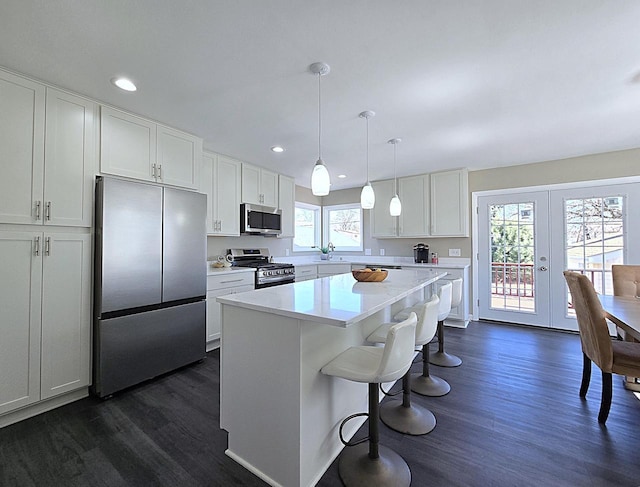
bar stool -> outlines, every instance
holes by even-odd
[[[340,477],[346,486],[409,486],[411,482],[411,473],[407,464],[402,457],[388,447],[379,445],[379,403],[378,384],[397,380],[409,370],[413,357],[417,316],[413,313],[408,319],[390,327],[384,347],[368,346],[350,347],[320,369],[323,374],[338,377],[357,382],[369,384],[368,413],[359,413],[348,417],[340,424],[340,440],[348,447],[341,453],[338,467]],[[345,442],[342,436],[342,428],[348,420],[367,414],[369,418],[369,437],[353,442]],[[368,447],[363,443],[368,440]]]
[[[450,313],[452,307],[456,307],[460,305],[462,298],[462,279],[458,278],[450,281],[452,286],[451,291],[451,297],[448,307],[443,306],[438,317],[437,336],[438,334],[438,352],[431,354],[429,359],[431,364],[446,367],[456,367],[462,364],[462,360],[455,355],[449,354],[444,351],[444,321]],[[441,306],[443,299],[441,296]]]
[[[380,407],[380,418],[382,422],[392,429],[401,433],[416,435],[427,434],[435,428],[436,424],[435,416],[428,409],[411,404],[410,396],[411,390],[411,374],[409,369],[402,378],[402,391],[403,397],[401,402],[394,400],[383,403]],[[416,328],[415,347],[426,347],[435,335],[439,305],[439,297],[434,295],[432,299],[423,304],[419,310]],[[388,331],[395,323],[384,323],[367,337],[367,341],[375,343],[385,343]]]
[[[418,394],[431,397],[436,397],[443,396],[450,392],[451,388],[449,384],[445,380],[440,377],[430,374],[429,368],[430,350],[431,339],[422,345],[422,373],[411,374],[411,390]],[[436,303],[427,309],[425,315],[426,327],[433,328],[434,332],[430,337],[433,338],[438,321],[438,317],[440,313],[440,301],[439,296],[434,295],[432,300]],[[443,300],[447,300],[448,289],[439,292]],[[448,283],[447,287],[451,287]]]

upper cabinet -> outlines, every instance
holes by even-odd
[[[253,204],[275,208],[278,206],[278,174],[274,172],[246,163],[242,163],[242,203],[246,203]]]
[[[202,158],[202,139],[196,137],[119,110],[102,106],[101,111],[101,150],[100,169],[102,173],[110,174],[194,189],[198,188]]]
[[[281,216],[282,228],[282,232],[279,236],[282,238],[291,238],[295,237],[295,179],[283,175],[279,175],[278,186],[279,190],[278,207],[282,212]]]
[[[394,181],[390,180],[372,182],[376,197],[376,204],[371,213],[371,236],[376,238],[453,237],[469,236],[468,212],[468,174],[466,169],[445,172],[398,178],[398,194],[402,203],[402,211],[399,217],[390,217],[388,204],[394,193]]]
[[[450,237],[469,237],[468,173],[466,169],[462,169],[431,174],[431,235],[439,237],[443,236]]]
[[[398,192],[402,205],[402,209],[401,214],[398,218],[398,236],[403,237],[421,237],[429,234],[429,174],[415,176],[398,178]]]
[[[241,163],[237,161],[224,156],[205,152],[202,157],[203,162],[200,191],[208,195],[207,220],[207,234],[219,236],[240,236],[240,205],[241,183]]]
[[[92,193],[96,156],[96,127],[97,105],[89,100],[50,88],[12,74],[0,71],[0,164],[3,172],[0,181],[0,223],[43,224],[90,227],[92,218]]]

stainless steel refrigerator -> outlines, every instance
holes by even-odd
[[[206,194],[99,176],[96,183],[96,222],[94,313],[94,362],[93,393],[102,397],[201,359],[205,356],[206,328]]]

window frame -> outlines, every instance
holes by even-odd
[[[364,215],[363,211],[359,202],[357,203],[352,203],[322,206],[322,236],[323,246],[327,246],[329,242],[329,211],[350,210],[357,210],[359,213],[360,247],[352,246],[348,247],[342,246],[335,246],[334,250],[341,252],[362,252],[364,247],[364,222],[363,224]]]
[[[296,229],[295,212],[298,208],[306,210],[310,210],[314,212],[314,246],[320,246],[322,241],[322,206],[303,202],[295,201],[294,208],[294,237],[291,244],[293,252],[309,252],[318,250],[313,247],[304,247],[296,245],[295,236],[297,234]]]

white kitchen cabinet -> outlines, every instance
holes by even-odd
[[[35,231],[16,232],[2,231],[0,235],[0,266],[3,278],[0,282],[0,399],[0,414],[90,385],[90,331],[91,321],[90,306],[91,284],[91,238],[89,234],[75,234]]]
[[[200,191],[207,194],[208,198],[207,211],[207,234],[219,236],[240,236],[240,205],[241,183],[241,163],[237,161],[221,155],[205,152],[202,156],[202,170]]]
[[[278,204],[278,174],[268,170],[246,163],[242,163],[242,203],[247,203],[276,208]]]
[[[415,176],[398,178],[398,192],[402,205],[402,210],[401,214],[398,218],[398,237],[421,237],[428,236],[430,232],[429,220],[430,216],[429,205],[430,207],[429,191],[430,187],[428,174]]]
[[[89,227],[91,223],[92,193],[96,154],[95,135],[96,105],[91,101],[53,89],[0,70],[0,165],[2,172],[0,179],[0,223],[45,224]]]
[[[325,264],[321,264],[317,266],[317,276],[318,278],[347,273],[351,272],[351,263],[327,263]]]
[[[397,217],[392,217],[389,212],[389,203],[394,195],[394,180],[385,180],[383,181],[376,181],[371,183],[375,193],[376,201],[374,208],[370,210],[371,224],[371,237],[377,238],[396,237],[398,225]]]
[[[206,329],[207,351],[218,347],[221,332],[220,305],[216,299],[219,296],[249,291],[253,290],[255,277],[254,272],[233,271],[222,273],[219,275],[207,275],[207,324]]]
[[[279,236],[282,238],[291,238],[295,237],[295,179],[283,175],[279,175],[278,184],[278,192],[279,196],[278,201],[278,207],[281,211],[282,232]]]
[[[157,181],[169,185],[188,188],[198,188],[202,161],[202,140],[189,134],[157,124]]]
[[[431,235],[439,237],[443,236],[450,237],[469,237],[468,175],[468,171],[463,169],[431,174]]]
[[[315,279],[318,277],[317,272],[317,265],[295,265],[295,282],[298,282]]]
[[[199,181],[202,150],[202,140],[189,134],[161,125],[149,120],[113,108],[102,106],[101,111],[101,136],[100,169],[103,173],[194,189],[198,187]]]

